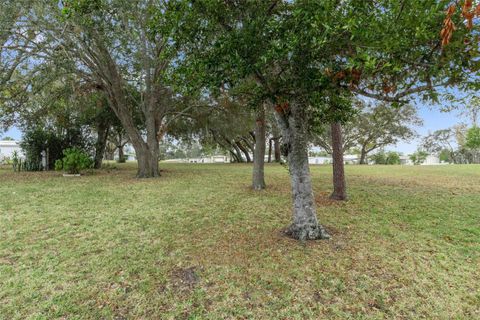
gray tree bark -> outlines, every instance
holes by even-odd
[[[274,159],[277,163],[281,162],[281,148],[280,137],[276,137],[273,139],[274,143]]]
[[[106,123],[102,122],[97,125],[97,139],[95,147],[95,151],[94,166],[95,169],[100,169],[102,166],[102,162],[104,157],[109,131],[109,125]]]
[[[344,201],[342,200],[347,200],[346,183],[345,179],[344,166],[343,148],[342,133],[342,125],[338,122],[331,123],[332,149],[333,171],[333,184],[334,190],[329,199]]]
[[[120,163],[124,163],[126,159],[125,158],[124,152],[123,145],[119,145],[118,147],[117,145],[118,153],[118,162]]]
[[[361,153],[360,157],[359,164],[363,165],[366,164],[366,157],[367,155],[366,148],[364,147],[361,148]]]
[[[252,186],[254,190],[260,190],[265,189],[266,186],[264,178],[264,163],[266,144],[266,126],[265,109],[263,105],[262,105],[257,112],[255,131],[254,163],[253,170]]]
[[[293,201],[293,223],[286,229],[285,233],[290,236],[300,241],[331,238],[321,224],[318,223],[316,212],[316,206],[313,194],[311,179],[308,162],[308,147],[307,124],[305,110],[304,106],[294,102],[281,108],[276,108],[275,116],[282,131],[282,147],[284,153],[287,157],[291,180],[291,184]]]
[[[268,163],[271,163],[272,155],[272,150],[273,138],[270,138],[269,140],[268,155]]]
[[[232,149],[235,151],[236,157],[239,163],[242,163],[246,161],[244,159],[242,153],[240,149],[236,143],[231,141],[227,138],[224,137],[224,139],[227,143],[229,145],[234,148]]]
[[[250,154],[247,148],[243,145],[241,141],[236,141],[235,143],[242,152],[244,153],[246,160],[247,163],[251,163],[252,161]]]

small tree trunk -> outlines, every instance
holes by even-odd
[[[233,147],[234,151],[235,149],[236,157],[239,163],[242,163],[246,161],[243,158],[242,153],[238,146],[235,142],[233,142],[226,138],[224,138],[227,143],[228,144]]]
[[[231,162],[238,162],[236,163],[240,162],[236,154],[233,150],[229,150],[230,155],[231,154],[233,161]]]
[[[333,184],[334,190],[329,199],[338,200],[347,200],[346,185],[344,170],[343,146],[342,137],[342,128],[340,122],[336,122],[331,124],[332,145],[333,175]]]
[[[308,140],[305,110],[304,106],[299,105],[292,103],[285,112],[285,106],[283,110],[277,111],[275,115],[278,123],[282,131],[282,136],[283,150],[287,156],[291,182],[293,202],[293,223],[286,229],[286,234],[301,241],[319,239],[326,239],[330,237],[323,227],[318,222],[316,212],[316,206],[313,194],[311,179],[308,162]]]
[[[268,163],[271,163],[272,153],[272,146],[273,140],[271,137],[269,140],[269,144],[268,159]]]
[[[366,164],[367,164],[366,161],[367,151],[366,153],[365,147],[362,147],[361,152],[359,164],[363,165]]]
[[[249,141],[249,137],[247,136],[242,138],[242,140],[246,145],[249,151],[253,154],[255,149],[255,144],[256,140],[254,135],[252,132],[251,138],[252,136],[252,141]],[[252,142],[253,140],[253,144]]]
[[[274,143],[274,156],[275,162],[280,163],[281,161],[281,148],[280,137],[276,137],[273,139]]]
[[[258,111],[257,114],[255,132],[254,164],[253,171],[252,186],[254,190],[260,190],[265,189],[266,186],[264,178],[264,161],[266,145],[266,132],[265,115],[265,111],[264,106],[261,106]]]
[[[242,152],[244,153],[246,160],[247,163],[251,163],[252,161],[252,160],[248,151],[243,144],[239,141],[235,142],[235,143]]]
[[[124,153],[124,148],[123,150],[124,146],[123,145],[119,145],[118,148],[118,162],[120,163],[124,163],[126,161]]]
[[[97,127],[97,139],[95,149],[94,169],[100,169],[102,165],[102,161],[104,156],[109,132],[109,128],[108,124],[104,123],[100,123]]]

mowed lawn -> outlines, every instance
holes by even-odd
[[[327,199],[331,188],[331,167],[318,165],[312,168],[319,218],[333,236],[332,240],[302,243],[284,237],[280,232],[291,220],[291,203],[288,171],[280,165],[268,165],[266,171],[267,191],[259,192],[250,191],[251,165],[188,165],[161,164],[163,176],[159,179],[137,180],[132,163],[77,178],[66,178],[57,173],[12,173],[8,168],[0,169],[0,319],[347,319],[480,319],[480,166],[346,166],[351,201],[336,204]]]

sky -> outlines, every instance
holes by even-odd
[[[434,131],[448,128],[465,121],[463,117],[458,116],[458,112],[440,112],[440,105],[423,105],[417,108],[419,117],[423,120],[423,126],[415,128],[417,133],[420,135],[420,138],[407,142],[401,142],[395,146],[389,146],[386,150],[394,150],[406,154],[410,154],[416,151],[421,139],[428,134]]]

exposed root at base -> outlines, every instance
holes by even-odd
[[[284,234],[294,239],[302,241],[313,240],[324,240],[331,239],[331,237],[321,225],[313,226],[298,226],[293,224],[284,230]]]

